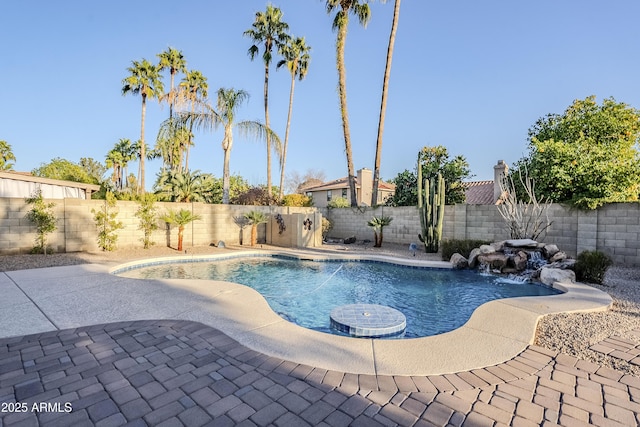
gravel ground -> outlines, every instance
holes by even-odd
[[[632,330],[640,330],[640,268],[613,266],[607,272],[604,285],[592,285],[612,295],[614,302],[613,307],[609,311],[596,313],[560,314],[546,316],[539,323],[536,338],[536,344],[549,349],[559,351],[640,377],[640,367],[589,349],[594,344],[610,336],[617,335],[631,340],[640,345],[638,335],[630,334]],[[91,252],[44,255],[8,255],[0,256],[0,271],[7,271],[89,263],[116,263],[149,257],[174,256],[179,254],[176,250],[168,247],[155,246],[147,250],[141,249],[124,249],[111,252]],[[408,246],[384,243],[382,248],[373,248],[371,243],[363,244],[357,243],[352,245],[324,245],[322,250],[339,252],[383,254],[412,259],[414,255],[409,251]],[[187,254],[210,254],[232,250],[249,249],[249,247],[231,247],[223,249],[207,246],[186,248]],[[434,260],[441,260],[438,254],[426,254],[420,250],[414,254],[417,259]]]

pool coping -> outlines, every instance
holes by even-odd
[[[0,337],[10,337],[114,322],[164,319],[196,321],[220,330],[247,347],[270,356],[322,369],[358,374],[401,375],[432,375],[454,373],[498,364],[510,360],[532,343],[539,317],[550,313],[606,310],[613,302],[609,295],[586,285],[570,283],[556,283],[554,287],[564,290],[565,294],[543,297],[523,297],[493,301],[479,306],[465,325],[453,331],[432,337],[397,340],[350,338],[309,330],[286,321],[272,311],[264,298],[257,292],[243,285],[220,281],[167,279],[161,280],[131,279],[109,273],[125,264],[90,264],[0,272],[0,322],[3,326]],[[148,263],[152,260],[197,260],[236,256],[274,254],[315,259],[336,259],[369,260],[435,268],[452,268],[449,263],[417,260],[378,255],[335,253],[299,250],[234,250],[216,255],[186,255],[140,260],[135,263]]]
[[[196,306],[179,314],[179,320],[194,320],[217,328],[247,347],[265,354],[298,363],[325,369],[357,374],[386,375],[433,375],[467,371],[504,362],[513,358],[533,342],[538,321],[544,315],[562,312],[606,311],[612,304],[612,298],[602,291],[580,283],[555,282],[553,287],[565,293],[551,296],[521,297],[492,301],[479,306],[463,326],[453,331],[430,337],[395,340],[352,338],[328,334],[303,328],[285,320],[272,311],[264,298],[256,291],[244,285],[218,281],[185,279],[164,279],[160,280],[130,279],[142,284],[159,282],[198,295]],[[154,258],[129,262],[110,268],[109,273],[128,267],[172,261],[193,262],[249,256],[277,255],[303,259],[326,260],[376,261],[416,267],[451,268],[451,264],[446,262],[415,260],[382,255],[321,253],[301,250],[242,250],[221,254]]]

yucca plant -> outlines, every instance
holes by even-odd
[[[248,222],[251,226],[251,237],[250,242],[251,246],[255,246],[257,242],[257,228],[258,224],[267,223],[269,216],[260,211],[256,211],[254,210],[244,214],[244,217]]]
[[[186,209],[182,209],[179,211],[169,210],[159,219],[169,224],[174,224],[178,226],[178,245],[177,250],[182,252],[183,246],[183,237],[185,225],[193,221],[202,219],[200,215],[195,215],[190,211]]]
[[[374,247],[381,247],[383,239],[383,228],[388,225],[392,222],[393,218],[389,216],[384,216],[378,217],[375,216],[366,224],[374,229],[374,238],[375,242]]]

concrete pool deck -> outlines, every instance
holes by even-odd
[[[535,298],[474,313],[481,337],[495,336],[491,346],[473,338],[475,327],[450,336],[444,344],[464,353],[497,352],[493,346],[513,339],[519,344],[500,362],[466,370],[443,364],[451,356],[457,365],[482,363],[482,358],[456,357],[453,350],[438,350],[430,338],[387,342],[400,345],[398,350],[366,340],[369,344],[340,347],[352,339],[335,337],[315,343],[320,333],[288,327],[263,308],[264,300],[248,288],[221,282],[214,285],[183,281],[141,281],[109,275],[110,266],[84,265],[0,273],[0,333],[10,338],[0,338],[0,426],[64,426],[75,425],[182,426],[219,425],[432,426],[567,425],[626,426],[640,424],[640,378],[529,344],[527,324],[545,310],[596,309],[607,300],[578,286],[561,300],[542,302]],[[437,365],[424,362],[434,358],[451,373],[415,375],[400,374],[418,368],[437,372]],[[526,314],[521,338],[513,324],[515,314]],[[301,363],[276,354],[309,359],[309,363]],[[38,410],[31,405],[45,402],[51,406]],[[236,313],[246,313],[248,305],[250,321]],[[409,369],[397,365],[409,361]],[[328,363],[338,369],[322,368]],[[512,350],[498,350],[499,355]]]
[[[115,267],[94,264],[7,272],[0,276],[0,291],[4,297],[0,303],[1,337],[5,337],[72,328],[94,324],[134,320],[169,319],[196,321],[220,330],[251,349],[275,357],[324,369],[371,375],[434,375],[465,371],[501,363],[514,357],[532,344],[538,319],[547,313],[606,310],[612,302],[610,296],[594,288],[578,284],[555,284],[566,293],[554,296],[513,298],[489,302],[479,307],[465,325],[451,332],[430,337],[398,340],[356,339],[322,333],[302,328],[283,319],[272,311],[262,296],[248,287],[231,283],[203,280],[147,280],[131,279],[110,274],[115,270],[174,259],[188,261],[256,255],[265,255],[265,251],[240,251],[227,254],[201,256],[197,255],[136,261]],[[280,250],[267,253],[301,257],[305,259],[367,259],[407,265],[449,268],[449,263],[394,258],[382,256],[320,254],[313,252]]]

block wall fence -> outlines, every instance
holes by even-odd
[[[274,217],[278,213],[292,223],[284,234],[278,235],[278,227],[273,224],[259,226],[259,240],[285,244],[302,241],[299,236],[289,235],[296,227],[293,222],[304,221],[298,214],[311,218],[316,225],[326,216],[334,225],[328,236],[341,238],[355,236],[360,240],[373,240],[373,230],[365,224],[374,216],[392,216],[394,221],[384,229],[384,242],[401,244],[420,243],[417,236],[421,231],[416,207],[343,208],[339,209],[222,205],[195,203],[169,203],[157,202],[158,212],[162,213],[170,209],[188,209],[203,219],[191,223],[185,228],[184,243],[185,247],[207,245],[221,240],[228,244],[248,244],[250,237],[250,226],[241,231],[234,219],[251,210],[260,210]],[[610,255],[617,264],[640,266],[640,203],[607,204],[596,211],[582,211],[559,205],[552,205],[548,214],[554,222],[543,241],[554,244],[573,257],[583,250],[600,250]],[[91,209],[99,210],[105,202],[101,200],[62,199],[48,201],[55,203],[54,212],[58,219],[57,228],[48,238],[49,244],[57,252],[97,251],[97,232]],[[497,241],[509,238],[504,222],[496,207],[491,205],[454,205],[445,207],[443,239],[475,239]],[[35,227],[24,217],[30,208],[21,198],[0,198],[0,254],[28,253],[34,245]],[[138,207],[137,202],[119,201],[117,205],[119,213],[117,218],[125,227],[118,231],[118,248],[141,247],[142,232],[138,229],[139,219],[134,215]],[[156,245],[177,245],[177,230],[162,227],[151,236]],[[315,243],[309,246],[319,246],[318,237],[314,236]]]
[[[254,210],[262,211],[272,217],[279,213],[287,218],[293,218],[298,214],[310,217],[314,223],[321,224],[321,214],[314,208],[219,205],[198,203],[172,203],[156,202],[158,214],[162,214],[169,210],[189,209],[193,214],[201,216],[201,220],[195,221],[185,226],[183,247],[208,245],[222,240],[227,244],[243,244],[249,246],[251,226],[245,226],[242,231],[233,219],[242,217],[244,213]],[[104,206],[105,200],[62,199],[45,201],[55,203],[53,210],[57,219],[57,229],[48,236],[48,245],[56,252],[98,251],[97,238],[98,234],[91,209],[98,211]],[[22,198],[0,198],[0,254],[28,253],[33,248],[36,236],[35,227],[25,216],[30,208]],[[116,219],[124,224],[124,228],[118,230],[117,248],[142,247],[142,231],[138,229],[139,219],[135,215],[139,205],[135,202],[129,201],[117,201],[118,214]],[[287,235],[297,228],[292,223],[285,235],[278,235],[278,229],[263,224],[258,227],[258,242],[272,241],[277,244],[285,238],[289,241],[297,241]],[[166,225],[158,223],[161,227],[152,234],[152,241],[157,245],[177,247],[177,226],[167,230]],[[318,234],[311,239],[321,245],[321,232],[318,226]],[[314,246],[312,242],[304,242],[306,246]]]
[[[556,204],[552,205],[549,210],[549,216],[553,223],[542,241],[555,244],[572,257],[585,250],[599,250],[611,256],[615,263],[632,266],[640,266],[640,203],[607,204],[596,211],[583,211]],[[418,236],[421,232],[417,207],[379,207],[377,208],[361,208],[321,209],[323,216],[333,222],[333,228],[328,235],[335,237],[344,237],[355,236],[359,240],[367,239],[373,241],[373,230],[365,224],[374,216],[393,216],[392,224],[384,228],[384,242],[403,244],[416,243],[421,246]],[[503,219],[494,205],[467,205],[461,204],[445,206],[443,230],[443,239],[475,239],[493,241],[498,241],[510,238]]]

